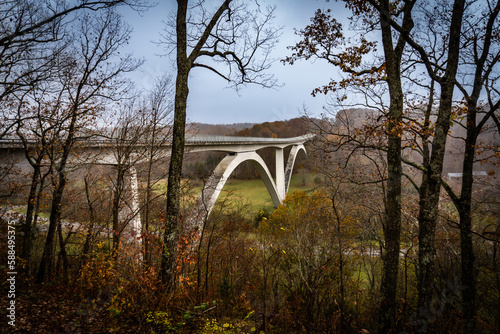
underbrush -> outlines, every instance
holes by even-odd
[[[180,236],[176,268],[175,287],[164,284],[159,278],[160,257],[162,246],[161,238],[154,234],[144,237],[150,244],[151,255],[149,261],[144,261],[142,246],[131,242],[122,242],[116,254],[112,253],[109,241],[98,239],[89,254],[71,257],[69,280],[64,283],[60,272],[53,273],[52,282],[39,285],[34,284],[20,261],[16,297],[16,328],[10,328],[5,321],[0,324],[0,332],[25,333],[308,333],[373,333],[377,331],[378,322],[381,263],[376,229],[366,231],[366,223],[351,215],[344,205],[342,214],[333,215],[331,204],[323,191],[311,193],[295,192],[287,197],[285,204],[271,213],[261,210],[250,222],[238,211],[216,206],[210,218],[202,225],[202,236],[198,239]],[[460,287],[453,250],[447,243],[438,249],[439,260],[436,284],[440,292],[434,300],[433,308],[424,314],[425,318],[417,318],[416,255],[409,241],[405,240],[405,256],[401,258],[401,272],[398,289],[398,332],[454,333],[461,330]],[[479,289],[478,332],[493,332],[498,298],[498,274],[496,262],[491,262],[490,253],[477,251],[481,285]],[[1,270],[1,287],[6,289],[6,270]],[[0,314],[5,320],[7,311],[3,308]],[[1,302],[7,302],[7,296],[3,293]],[[3,237],[0,247],[6,247]],[[79,244],[84,240],[76,237]]]

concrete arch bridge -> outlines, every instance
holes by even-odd
[[[205,184],[203,189],[197,200],[195,207],[187,220],[187,226],[195,230],[210,213],[223,187],[232,173],[242,162],[249,161],[256,168],[268,191],[276,208],[283,201],[289,188],[292,172],[298,153],[305,150],[304,144],[315,136],[310,134],[304,136],[288,138],[229,137],[225,136],[211,137],[199,137],[195,136],[186,138],[186,145],[191,152],[208,151],[218,151],[227,153],[226,157],[219,163]],[[275,180],[264,161],[257,151],[264,148],[275,148]],[[291,149],[285,165],[284,149],[291,146]]]
[[[236,137],[228,136],[206,136],[186,135],[186,153],[213,151],[228,153],[217,166],[210,176],[197,200],[195,208],[187,219],[187,227],[196,230],[210,214],[219,195],[226,182],[232,173],[242,162],[249,161],[254,165],[263,180],[275,206],[279,205],[284,199],[288,190],[295,161],[299,152],[305,150],[304,143],[312,139],[314,135],[310,134],[302,136],[289,138]],[[89,140],[82,142],[78,142],[78,156],[72,158],[72,163],[111,165],[117,165],[117,153],[120,145],[110,140]],[[17,164],[29,168],[28,164],[24,157],[23,143],[18,140],[1,139],[0,144],[0,156],[9,158]],[[134,217],[131,221],[134,235],[141,235],[141,224],[139,210],[137,173],[133,167],[131,173],[132,201],[131,209],[134,213]],[[256,151],[264,148],[271,148],[275,149],[276,170],[273,178],[271,172],[262,158]],[[166,143],[160,147],[160,157],[166,157],[170,155],[171,149],[171,143]],[[135,143],[133,147],[134,151],[141,152],[148,144]],[[284,149],[291,146],[291,149],[285,164]]]

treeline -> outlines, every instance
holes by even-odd
[[[265,122],[260,124],[256,124],[252,126],[236,132],[232,134],[236,136],[249,137],[281,138],[289,138],[303,135],[310,131],[310,126],[306,118],[295,118],[285,121]]]
[[[189,125],[189,132],[194,134],[205,135],[218,135],[222,136],[226,135],[230,135],[236,132],[253,126],[253,123],[244,123],[222,124],[214,124],[196,123],[196,122]]]

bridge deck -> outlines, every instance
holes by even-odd
[[[219,136],[204,136],[190,135],[186,136],[186,144],[189,145],[221,144],[287,144],[291,144],[303,142],[312,139],[315,135],[310,134],[301,136],[289,138],[274,138],[252,137]]]
[[[211,150],[215,151],[234,152],[232,153],[254,151],[262,148],[269,147],[283,148],[287,146],[302,144],[307,141],[312,139],[315,135],[308,134],[306,135],[289,138],[272,138],[250,137],[218,136],[208,136],[186,135],[186,139],[185,144],[189,151],[207,151]],[[117,142],[111,139],[97,139],[78,140],[76,146],[81,149],[104,148],[111,148],[129,144]],[[16,139],[0,139],[0,149],[19,149],[24,147],[23,141]],[[147,147],[151,144],[144,142],[139,142],[132,145],[137,148]],[[171,147],[171,140],[161,145],[161,147],[168,149]],[[34,147],[38,144],[36,141],[28,141],[27,144]]]

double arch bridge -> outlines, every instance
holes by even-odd
[[[284,199],[289,187],[292,173],[296,158],[300,151],[306,152],[304,143],[312,139],[314,135],[308,134],[299,137],[287,138],[236,137],[228,136],[207,136],[187,135],[185,143],[187,153],[213,151],[224,152],[228,154],[222,159],[206,182],[193,210],[187,220],[187,227],[195,230],[199,228],[205,219],[210,213],[224,185],[232,173],[242,162],[249,161],[254,165],[264,182],[276,208]],[[78,144],[78,157],[72,158],[72,163],[77,163],[107,165],[117,165],[116,151],[117,147],[115,143],[109,140],[89,140]],[[4,157],[8,156],[19,165],[29,166],[26,160],[22,161],[24,156],[23,149],[23,143],[19,140],[11,140],[1,139],[0,144],[0,156]],[[131,221],[133,234],[141,235],[141,225],[139,211],[137,171],[132,167],[131,172],[132,204],[131,209],[134,213]],[[268,167],[257,151],[264,148],[274,148],[276,167],[274,180]],[[171,149],[171,143],[166,143],[160,147],[160,157],[166,157],[170,155]],[[284,149],[292,146],[285,165]],[[138,152],[147,145],[138,143],[133,146]]]

